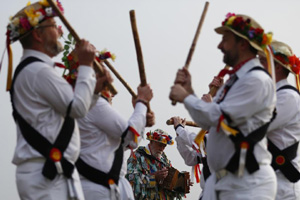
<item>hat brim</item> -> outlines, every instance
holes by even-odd
[[[167,145],[173,145],[175,143],[167,144],[169,143],[165,143],[161,141],[151,139],[147,138],[146,139],[150,141],[154,141],[160,143]]]
[[[260,46],[253,42],[248,39],[250,38],[248,38],[244,35],[238,32],[233,29],[229,28],[231,27],[224,26],[219,27],[215,28],[216,33],[221,34],[223,35],[225,32],[230,31],[234,33],[236,35],[248,41],[252,47],[259,51],[264,52],[264,51]]]

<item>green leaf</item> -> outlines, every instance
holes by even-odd
[[[71,42],[69,41],[65,41],[66,44],[71,45]]]
[[[69,50],[70,46],[68,45],[64,45],[64,49],[67,50]]]
[[[69,51],[66,51],[62,54],[65,56],[67,56],[69,53]]]
[[[71,41],[73,40],[73,37],[69,32],[68,36],[68,40]]]

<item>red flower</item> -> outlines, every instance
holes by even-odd
[[[157,132],[154,132],[153,134],[153,138],[154,140],[158,140],[159,138],[159,136]]]
[[[299,74],[300,72],[300,62],[299,58],[294,55],[292,56],[290,56],[289,59],[289,63],[291,66],[292,71],[296,74]]]
[[[257,28],[255,30],[255,34],[258,35],[263,34],[264,30],[263,32],[263,29]]]
[[[73,57],[70,53],[67,57],[68,60],[71,61],[73,60]]]

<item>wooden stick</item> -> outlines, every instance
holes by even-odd
[[[201,143],[199,142],[203,141],[204,137],[207,132],[207,130],[202,129],[197,135],[194,141],[195,141],[196,144]],[[215,96],[219,88],[215,86],[212,86],[209,91],[208,94],[209,94],[213,97]],[[224,68],[224,69],[228,69],[230,68],[227,64]],[[221,76],[219,75],[221,74],[217,75],[221,78],[224,78]]]
[[[186,121],[186,125],[189,126],[195,127],[199,127],[195,122],[191,121]],[[166,124],[169,125],[174,125],[174,121],[171,119],[170,119],[166,121]]]
[[[137,58],[139,69],[141,84],[143,86],[145,86],[147,83],[144,66],[143,56],[140,42],[139,38],[139,34],[138,33],[136,21],[135,12],[136,11],[132,10],[130,12],[130,16],[131,24],[134,40],[137,57]]]
[[[80,42],[80,38],[76,32],[64,16],[60,10],[57,6],[53,1],[54,0],[47,0],[47,1],[50,5],[61,20],[66,27],[70,33],[74,38],[76,42]],[[99,76],[104,75],[103,67],[95,58],[94,63],[94,70],[100,74],[101,75]],[[110,83],[108,85],[109,90],[111,91],[113,95],[116,95],[117,93],[117,91],[114,86]]]
[[[219,88],[215,86],[212,86],[209,91],[208,94],[210,94],[213,98],[215,96]],[[223,68],[225,69],[229,69],[231,67],[227,65]],[[218,77],[222,78],[224,77],[221,77],[219,74]]]
[[[194,36],[193,42],[192,43],[186,60],[185,65],[184,67],[188,69],[194,52],[198,38],[199,38],[200,32],[205,18],[209,4],[209,2],[206,2],[205,5],[204,9],[201,16],[200,20],[197,27],[196,32]],[[176,105],[176,101],[172,100],[172,105]]]
[[[206,15],[209,4],[209,2],[206,2],[205,5],[204,9],[201,16],[197,29],[192,43],[190,48],[185,64],[185,66],[188,70],[190,62],[192,58],[196,45],[197,41],[199,37],[202,26]]]
[[[104,62],[106,65],[114,74],[125,87],[132,96],[133,98],[137,98],[137,95],[136,94],[129,85],[122,77],[115,69],[107,59],[105,59]]]
[[[139,68],[139,73],[141,82],[141,86],[143,86],[147,85],[146,75],[145,73],[143,57],[142,51],[140,43],[139,36],[136,23],[135,11],[133,10],[131,10],[130,13],[130,18],[132,30],[133,35],[134,39],[135,46],[137,57],[138,64]],[[149,112],[151,112],[150,106],[149,102],[147,105],[148,111]]]

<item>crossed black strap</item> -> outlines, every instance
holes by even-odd
[[[291,85],[285,85],[277,89],[277,92],[284,89],[290,89],[294,91],[300,95],[299,91],[297,89]]]
[[[298,145],[299,147],[299,141],[282,150],[280,150],[269,138],[268,141],[268,149],[272,154],[272,164],[271,164],[275,171],[276,169],[280,170],[289,181],[294,183],[300,180],[300,172],[296,168],[291,162],[297,155]],[[283,89],[289,89],[293,90],[299,94],[299,91],[294,87],[290,85],[285,85],[276,90],[278,91],[277,92]]]
[[[86,178],[94,183],[102,185],[109,189],[110,189],[109,184],[109,180],[112,179],[118,186],[119,177],[121,169],[123,162],[123,158],[124,154],[123,147],[124,139],[128,133],[129,127],[123,132],[123,133],[121,137],[121,142],[117,150],[115,151],[115,155],[113,163],[111,168],[109,172],[105,173],[100,170],[93,167],[88,164],[80,158],[76,161],[76,166],[79,173]]]
[[[225,168],[229,171],[233,173],[235,173],[239,167],[239,163],[241,147],[243,145],[247,145],[246,161],[245,165],[249,173],[251,174],[259,169],[259,165],[255,157],[253,152],[254,150],[254,146],[265,137],[269,125],[276,115],[275,111],[274,110],[272,119],[269,122],[258,128],[249,134],[245,137],[242,132],[235,128],[239,132],[234,136],[232,133],[229,137],[232,141],[234,144],[235,148],[235,152],[234,154],[229,161],[226,167]]]
[[[268,140],[268,149],[272,154],[273,158],[272,159],[272,166],[275,170],[279,169],[289,181],[294,183],[300,180],[300,174],[296,167],[290,162],[296,157],[299,144],[299,141],[282,150],[281,150],[270,140]]]
[[[233,128],[239,132],[235,135],[230,134],[229,138],[231,139],[235,146],[235,152],[234,154],[229,161],[226,167],[225,168],[229,171],[233,173],[235,173],[237,170],[239,166],[240,153],[241,149],[241,145],[243,144],[247,145],[246,161],[245,165],[249,173],[253,173],[259,169],[259,165],[255,157],[253,152],[255,144],[260,141],[265,137],[268,127],[270,123],[276,116],[276,111],[274,110],[272,119],[267,123],[250,133],[245,137],[243,134],[238,128],[235,127]],[[238,79],[238,78],[234,73],[229,80],[225,85],[223,91],[220,96],[217,102],[218,104],[220,103],[225,99],[226,95],[230,89]],[[263,68],[259,66],[255,66],[257,67],[254,67],[247,72],[250,72],[256,70],[260,70],[264,72],[270,76],[270,74]],[[223,115],[225,118],[229,123],[232,121],[228,115],[227,115],[223,111]]]
[[[61,165],[63,173],[66,177],[70,178],[72,174],[74,169],[74,165],[64,158],[63,154],[67,147],[71,139],[74,128],[74,120],[69,115],[71,108],[72,102],[69,104],[64,122],[58,136],[53,145],[43,136],[37,131],[28,123],[24,119],[18,112],[15,107],[13,98],[14,90],[14,84],[17,77],[22,70],[31,63],[36,62],[44,62],[38,58],[32,57],[28,57],[19,64],[15,72],[10,92],[11,100],[13,111],[13,117],[20,127],[21,133],[29,145],[33,147],[37,151],[47,159],[43,167],[42,173],[47,179],[53,180],[58,172],[54,163],[59,161]]]

